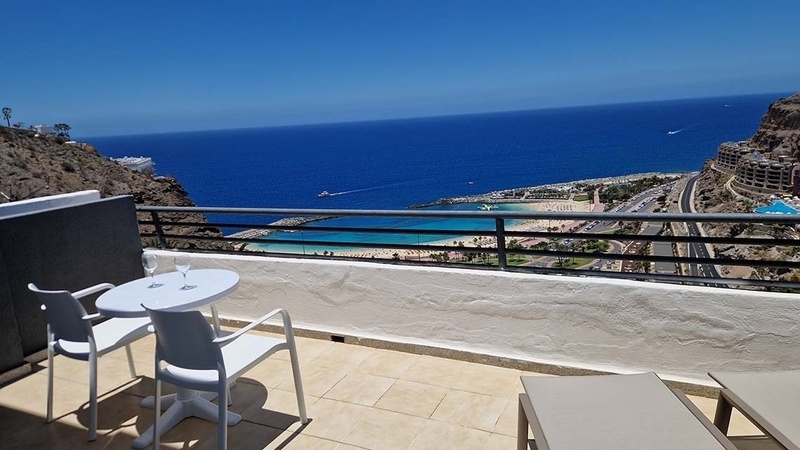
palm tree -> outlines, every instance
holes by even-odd
[[[2,109],[2,113],[4,118],[7,122],[7,126],[11,127],[10,126],[10,120],[12,111],[11,108],[7,107],[5,107]]]
[[[59,123],[54,125],[54,129],[58,132],[57,135],[60,136],[66,137],[68,140],[70,137],[69,132],[72,128],[67,124],[63,123]]]

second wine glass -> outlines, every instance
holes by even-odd
[[[154,277],[154,273],[157,267],[157,256],[152,253],[143,253],[141,258],[143,267],[151,278],[151,283],[147,288],[157,288],[163,285],[156,283]]]
[[[190,259],[188,255],[179,255],[174,257],[174,262],[176,270],[182,273],[184,282],[184,284],[181,290],[187,290],[195,288],[196,286],[187,284],[187,273],[190,269],[191,265]]]

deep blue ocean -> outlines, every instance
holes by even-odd
[[[746,139],[755,132],[770,103],[789,93],[580,107],[383,121],[86,138],[103,156],[149,156],[154,159],[157,174],[177,177],[197,206],[297,208],[403,209],[414,203],[504,189],[643,172],[699,171],[704,161],[714,156],[720,142]],[[331,197],[317,198],[321,191],[331,192]]]

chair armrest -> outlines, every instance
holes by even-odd
[[[278,308],[256,320],[239,330],[229,335],[217,338],[212,341],[215,343],[220,344],[220,346],[224,346],[269,319],[279,314],[281,314],[284,318],[284,323],[286,323],[287,312],[282,308]]]
[[[72,296],[76,298],[81,298],[86,296],[92,294],[108,289],[116,287],[110,283],[102,283],[97,285],[72,293]]]

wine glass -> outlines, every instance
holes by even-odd
[[[143,253],[141,258],[143,267],[149,275],[151,279],[151,283],[147,288],[156,288],[162,286],[162,284],[156,283],[154,277],[154,273],[157,267],[157,256],[152,253]]]
[[[184,282],[184,286],[179,289],[183,290],[188,290],[193,289],[197,286],[187,284],[186,279],[187,273],[191,266],[190,259],[188,255],[179,255],[174,257],[174,262],[176,270],[182,273]]]

